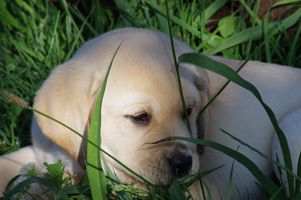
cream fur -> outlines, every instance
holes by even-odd
[[[128,28],[115,30],[89,41],[81,48],[77,52],[72,59],[56,67],[37,93],[34,105],[36,109],[49,115],[66,124],[84,136],[89,119],[89,115],[100,85],[115,51],[121,45],[113,64],[109,78],[103,104],[102,139],[102,147],[131,168],[144,176],[152,182],[165,184],[170,182],[172,178],[164,157],[174,151],[179,150],[193,156],[193,164],[192,171],[211,169],[225,163],[226,165],[204,179],[215,199],[226,194],[228,178],[233,160],[219,152],[206,148],[204,154],[198,155],[195,145],[183,142],[171,142],[158,145],[150,145],[149,143],[170,136],[191,136],[185,124],[181,118],[182,107],[175,75],[175,71],[170,46],[169,37],[161,33],[143,29]],[[218,75],[198,69],[190,65],[181,65],[181,77],[186,104],[194,108],[190,120],[192,131],[192,137],[204,137],[236,149],[239,144],[222,133],[221,128],[229,132],[255,147],[266,154],[271,155],[273,130],[272,126],[267,116],[255,98],[248,92],[234,84],[230,84],[211,106],[200,122],[196,122],[197,111],[222,87],[226,80]],[[22,149],[17,152],[0,158],[0,192],[4,191],[5,186],[24,164],[30,162],[53,162],[61,158],[69,171],[75,174],[82,174],[82,165],[77,162],[85,157],[82,139],[67,129],[38,114],[35,113],[32,128],[33,146]],[[301,70],[273,64],[249,61],[239,75],[248,80],[258,88],[263,96],[266,103],[272,107],[278,119],[283,118],[291,112],[301,107],[301,94],[299,90],[301,82]],[[242,200],[246,198],[249,192],[254,199],[259,194],[259,190],[255,183],[254,177],[240,164],[235,163],[233,182],[234,186],[233,199],[238,198],[238,192]],[[152,114],[152,121],[148,127],[138,127],[124,116],[142,112],[143,110]],[[271,174],[271,165],[265,160],[259,157],[248,149],[241,146],[239,150],[253,160],[267,175]],[[107,159],[108,163],[123,182],[130,183],[139,183],[114,161]],[[193,50],[180,40],[175,40],[175,47],[177,55]],[[223,62],[236,69],[240,62],[214,57],[218,61]],[[285,118],[288,122],[285,126],[289,127],[293,124],[301,122],[300,114],[296,117]],[[202,199],[197,186],[193,186],[192,190],[196,199]],[[300,131],[294,130],[292,137],[300,137]],[[20,158],[22,163],[4,162]],[[301,148],[294,148],[299,153]]]

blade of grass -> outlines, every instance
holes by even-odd
[[[202,180],[201,178],[200,180],[200,184],[202,196],[204,200],[206,200],[206,194],[203,181]]]
[[[85,16],[79,11],[77,7],[70,9],[70,12],[76,16],[81,22],[82,23],[86,23],[86,22],[90,17],[92,14],[94,7],[92,9],[87,16]],[[99,34],[94,27],[91,27],[93,26],[89,23],[86,24],[88,25],[86,25],[90,32],[91,32],[93,36],[97,36]]]
[[[233,187],[233,175],[234,169],[235,159],[232,163],[230,173],[228,182],[227,187],[227,191],[226,195],[227,193],[226,198],[227,200],[231,200],[232,193]],[[238,153],[239,148],[238,146],[237,151]]]
[[[2,20],[2,22],[5,22],[8,26],[12,26],[19,30],[22,30],[21,26],[16,18],[13,17],[7,9],[6,4],[6,2],[4,1],[0,1],[0,17],[6,20]]]
[[[301,0],[282,0],[278,1],[274,4],[272,5],[271,9],[281,6],[291,4],[297,3],[295,4],[299,3],[300,5],[301,1]]]
[[[229,1],[227,0],[216,0],[214,1],[206,8],[204,13],[205,17],[205,22],[206,22],[220,9]],[[201,1],[201,3],[205,3],[205,1]]]
[[[295,34],[295,36],[290,47],[288,54],[287,61],[287,65],[292,66],[293,66],[294,62],[292,61],[295,59],[297,51],[296,53],[296,50],[298,45],[299,45],[298,41],[300,41],[301,33],[301,23],[300,23],[298,28]]]
[[[72,43],[72,46],[71,46],[69,51],[65,57],[67,59],[69,59],[74,51],[76,47],[76,43],[77,45],[80,40],[82,41],[83,40],[82,35],[83,30],[84,28],[87,24],[88,17],[87,17],[80,28],[77,32],[76,36],[74,37],[76,38],[73,38],[74,43]]]
[[[300,151],[299,155],[297,167],[297,176],[300,177],[301,177],[301,153]],[[300,189],[301,185],[301,181],[300,179],[296,179],[295,186],[295,194],[297,194],[301,192],[300,190],[301,188]]]
[[[224,166],[225,165],[221,165],[217,167],[215,167],[215,168],[204,171],[198,171],[197,173],[181,178],[180,181],[181,182],[183,183],[188,187],[193,184],[196,180],[201,179],[201,178],[206,176],[215,171]]]
[[[180,26],[184,29],[188,31],[192,34],[196,36],[199,36],[200,34],[200,32],[196,29],[188,25],[180,19],[172,15],[169,16],[170,21],[174,22],[174,23],[179,25]],[[161,10],[161,7],[160,7],[152,2],[147,0],[145,0],[145,3],[153,10],[159,14],[165,17],[167,17],[167,13]]]
[[[200,3],[201,19],[200,17],[201,23],[200,21],[201,26],[200,31],[200,37],[202,44],[205,44],[206,43],[204,39],[205,32],[206,30],[206,13],[204,12],[208,10],[207,9],[205,11],[205,8],[205,1],[201,1]],[[220,1],[218,0],[214,2],[218,2],[217,1],[219,2]],[[207,15],[211,15],[209,14],[207,14]],[[210,10],[209,8],[208,11],[209,9]]]
[[[258,17],[254,11],[253,13],[253,9],[250,8],[247,3],[243,0],[239,0],[239,1],[243,6],[245,9],[249,14],[253,20],[252,21],[256,22],[256,24],[260,25],[261,23],[261,21]]]
[[[201,54],[193,53],[187,53],[179,56],[179,63],[189,63],[194,65],[214,72],[218,74],[223,76],[228,79],[251,92],[257,99],[263,107],[268,115],[278,137],[283,154],[285,165],[292,172],[292,162],[291,155],[289,149],[287,140],[284,134],[280,128],[278,124],[277,120],[273,112],[267,104],[263,100],[259,92],[255,86],[238,75],[234,70],[223,64],[213,60],[206,56]],[[293,194],[294,188],[294,184],[293,179],[287,172],[287,177],[289,188],[290,194]]]
[[[102,155],[98,148],[96,148],[92,145],[88,143],[87,150],[87,172],[89,180],[91,193],[94,200],[99,200],[106,199],[108,192],[107,183],[105,175],[103,171],[99,170],[91,165],[95,166],[98,168],[102,168],[101,163],[101,159]],[[92,114],[90,125],[88,128],[88,139],[98,146],[102,145],[101,144],[101,110],[104,94],[105,94],[106,86],[110,71],[114,60],[121,45],[121,43],[116,50],[111,60],[110,64],[103,81],[96,101],[93,109]]]
[[[268,12],[267,12],[264,17],[263,24],[263,33],[264,43],[265,51],[266,61],[270,63],[271,63],[272,59],[271,61],[271,55],[270,51],[271,52],[269,43],[270,41],[270,35],[271,37],[269,30],[270,30],[269,28],[269,24],[268,17],[270,13]]]
[[[186,111],[186,103],[184,98],[182,85],[181,81],[179,68],[179,64],[177,60],[174,44],[173,39],[171,26],[169,14],[168,4],[168,0],[165,0],[165,4],[167,16],[167,21],[169,33],[171,45],[172,54],[176,71],[176,75],[179,91],[180,96],[181,100],[183,113],[185,122],[186,122],[190,135],[192,136],[191,126],[190,125],[188,117]]]

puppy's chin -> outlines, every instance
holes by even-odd
[[[162,157],[162,155],[156,155],[158,156],[151,157],[147,159],[137,160],[134,162],[134,166],[128,165],[127,166],[136,173],[138,174],[136,175],[134,174],[129,171],[113,161],[110,160],[107,164],[109,164],[111,170],[114,172],[121,183],[134,185],[143,188],[147,187],[146,186],[143,180],[144,179],[155,185],[170,185],[175,177],[172,174],[168,166],[168,163],[163,160],[165,159],[158,159],[158,157]],[[138,175],[144,178],[143,179],[138,177],[137,175]]]
[[[145,189],[147,188],[146,184],[142,181],[144,180],[137,178],[139,177],[133,177],[136,175],[131,174],[131,175],[122,171],[117,170],[115,171],[114,171],[119,181],[124,184],[128,184],[133,185],[140,188]]]
[[[153,184],[158,185],[170,185],[171,181],[172,183],[173,178],[171,175],[162,173],[163,174],[156,173],[158,175],[152,176],[154,177],[149,177],[149,174],[141,173],[136,173],[140,176],[144,178],[142,179],[136,175],[125,169],[111,168],[116,175],[118,179],[121,183],[128,184],[136,186],[140,188],[147,188],[147,186],[143,179],[144,180],[145,179]],[[155,175],[155,172],[153,172],[154,173]]]
[[[133,185],[140,188],[145,189],[148,187],[146,182],[145,184],[144,179],[155,185],[160,185],[165,186],[170,185],[174,177],[170,174],[171,173],[161,169],[160,170],[156,169],[156,170],[148,168],[143,167],[145,168],[138,169],[132,168],[129,166],[132,170],[136,172],[139,176],[143,177],[143,179],[132,173],[121,166],[116,166],[112,163],[111,162],[107,163],[112,171],[116,176],[121,183]],[[116,165],[118,165],[117,162]]]

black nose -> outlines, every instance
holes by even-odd
[[[177,152],[172,154],[167,158],[167,159],[171,172],[174,177],[182,177],[188,174],[192,166],[192,156],[186,153],[181,152]]]

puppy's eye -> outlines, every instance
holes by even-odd
[[[127,115],[126,117],[130,119],[133,123],[140,125],[148,125],[150,123],[151,119],[151,115],[146,112],[141,113],[132,115]]]

